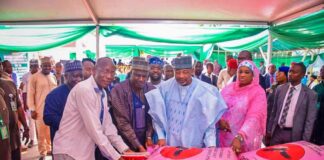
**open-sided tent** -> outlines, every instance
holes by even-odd
[[[61,45],[83,35],[74,36],[69,34],[81,29],[85,35],[87,30],[93,30],[95,26],[116,23],[164,23],[162,24],[184,23],[215,24],[239,24],[260,26],[261,25],[271,25],[275,24],[273,30],[275,30],[274,34],[281,33],[276,36],[287,39],[286,30],[280,30],[280,28],[275,28],[276,24],[291,20],[291,19],[323,9],[323,0],[314,0],[310,1],[298,0],[294,1],[286,0],[275,0],[271,1],[261,0],[256,1],[234,0],[230,1],[216,0],[203,0],[193,1],[181,0],[177,1],[165,0],[160,0],[152,1],[148,0],[138,1],[126,0],[122,1],[112,0],[58,0],[56,1],[44,0],[24,1],[14,0],[4,0],[0,2],[0,24],[47,24],[51,25],[56,24],[77,24],[84,23],[92,25],[93,28],[74,28],[63,33],[71,36],[66,40],[62,39],[63,43],[58,43],[55,45]],[[135,36],[135,38],[145,38],[148,40],[171,42],[166,39],[148,37],[144,37],[124,28],[113,26],[101,27],[100,33],[105,36],[110,32],[114,34],[122,34],[125,36]],[[236,40],[232,37],[239,33],[244,35],[244,30],[237,32],[226,32],[231,34],[225,34],[217,38],[218,42],[212,39],[214,43],[222,42],[225,40]],[[266,41],[271,42],[273,37],[262,37],[262,41],[258,40],[251,41],[247,46],[249,48],[254,45],[260,45]],[[272,45],[268,42],[268,55],[267,59],[271,60],[271,51]],[[99,27],[96,27],[97,31],[97,44],[99,44]],[[170,43],[185,43],[188,41],[173,41]],[[248,38],[239,34],[239,38]],[[190,43],[197,43],[194,38]],[[99,54],[99,47],[97,47],[97,54]],[[46,47],[40,48],[37,49],[46,49]],[[109,31],[105,33],[102,30]],[[231,37],[234,39],[225,39]],[[52,46],[44,45],[48,47],[54,47]],[[222,47],[225,49],[230,47]],[[203,38],[207,37],[204,34]],[[57,38],[64,38],[60,36]]]
[[[265,0],[177,0],[140,0],[142,1],[127,0],[43,0],[23,1],[25,0],[0,0],[0,23],[19,22],[50,22],[65,21],[69,23],[76,21],[91,21],[95,18],[96,22],[128,20],[132,21],[143,20],[182,20],[186,21],[190,20],[195,21],[215,21],[240,22],[251,22],[264,23],[273,22],[290,16],[296,13],[306,10],[323,3],[323,0]]]

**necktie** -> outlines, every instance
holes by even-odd
[[[296,89],[293,87],[291,87],[289,91],[289,93],[285,104],[284,107],[281,118],[279,124],[280,127],[283,128],[286,121],[286,120],[288,113],[288,112],[290,105],[293,94],[293,91]]]
[[[101,125],[103,123],[104,111],[104,103],[103,102],[105,95],[103,90],[101,90],[101,108],[100,115],[100,119]]]
[[[271,85],[272,85],[274,81],[274,77],[271,75],[270,81]]]

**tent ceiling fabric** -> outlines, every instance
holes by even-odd
[[[83,4],[81,0],[34,0],[30,1],[18,0],[0,0],[0,22],[3,21],[13,22],[22,21],[45,21],[66,20],[91,20],[90,16]]]
[[[323,3],[323,0],[252,0],[247,2],[246,0],[187,0],[143,0],[139,1],[129,0],[87,0],[92,7],[99,20],[121,20],[125,19],[130,20],[193,20],[228,21],[239,21],[270,22],[278,19]],[[91,18],[82,0],[35,0],[31,1],[13,0],[0,0],[0,22],[38,21],[91,21]]]

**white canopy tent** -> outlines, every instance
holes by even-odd
[[[321,67],[324,65],[324,60],[321,60],[323,59],[319,56],[317,56],[316,60],[311,64],[308,66],[307,71],[308,72],[313,73],[311,74],[319,75]]]
[[[139,1],[131,0],[46,0],[34,0],[30,1],[22,0],[0,0],[0,23],[6,24],[16,22],[55,22],[59,21],[66,22],[89,22],[94,21],[95,24],[115,21],[139,21],[158,20],[164,23],[167,21],[211,21],[213,24],[215,21],[235,23],[240,22],[247,22],[268,23],[286,19],[295,14],[305,11],[312,12],[312,11],[306,11],[322,4],[323,0],[246,0],[158,0],[143,0]]]
[[[156,0],[140,0],[142,1],[129,0],[38,0],[28,1],[24,0],[0,0],[0,24],[6,25],[25,24],[75,24],[84,23],[97,25],[96,42],[97,46],[96,51],[99,57],[99,24],[110,23],[193,23],[204,24],[208,23],[215,24],[237,24],[260,25],[267,25],[271,23],[280,23],[307,14],[323,9],[324,4],[324,0],[248,0]],[[268,52],[266,57],[267,63],[271,58],[272,39],[269,35]]]

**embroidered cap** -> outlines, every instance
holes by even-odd
[[[81,61],[77,60],[73,60],[75,61],[69,61],[64,64],[64,71],[65,73],[74,71],[78,70],[82,71],[82,65]]]
[[[132,69],[147,71],[149,71],[149,65],[145,58],[141,57],[133,57],[131,64],[132,65]]]
[[[192,57],[190,56],[182,56],[180,57],[176,57],[173,61],[172,65],[173,65],[175,69],[188,69],[192,68]]]
[[[155,65],[161,65],[159,66],[163,67],[164,63],[159,57],[151,57],[149,60],[149,64],[152,65],[150,64]]]

